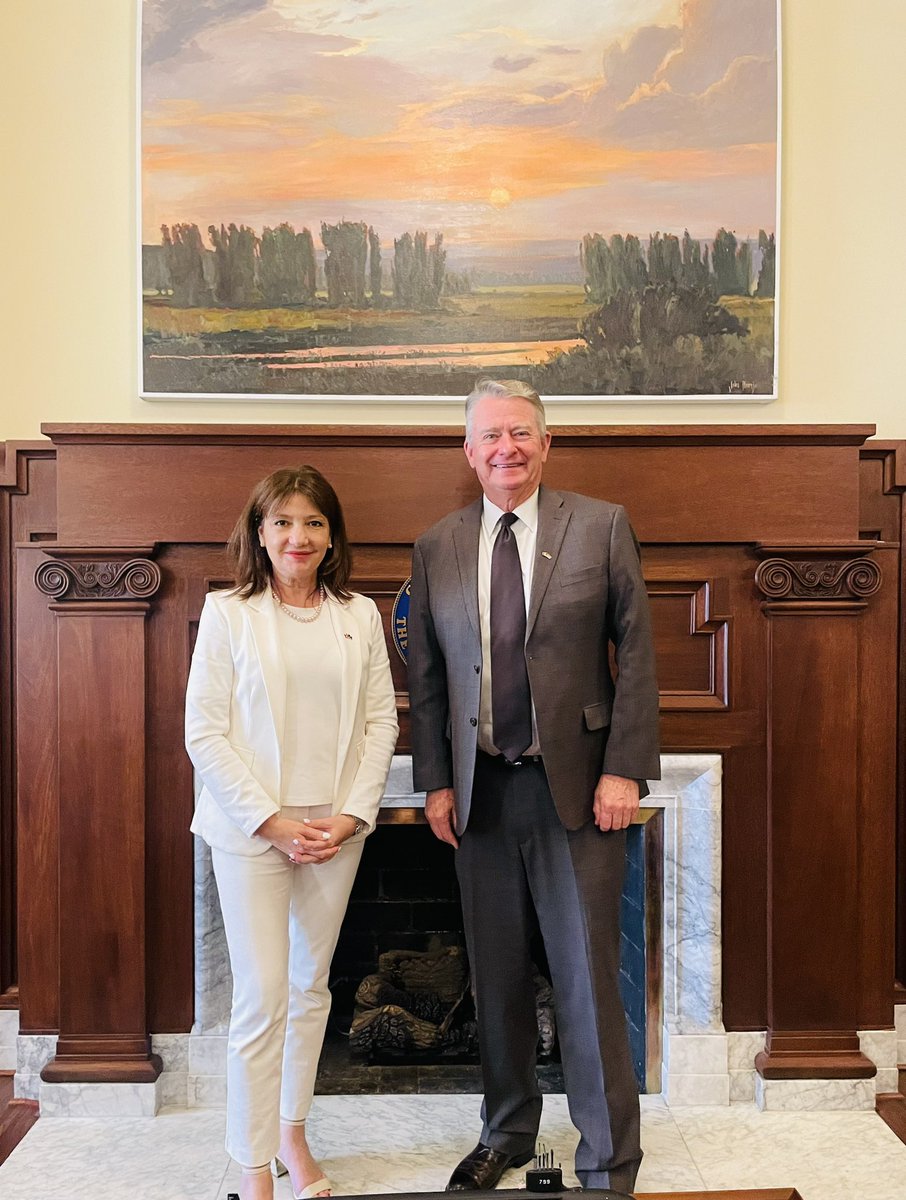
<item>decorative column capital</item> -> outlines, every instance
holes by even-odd
[[[58,602],[81,601],[107,602],[114,601],[146,601],[152,598],[160,587],[162,580],[160,568],[148,555],[153,551],[147,548],[127,548],[99,549],[57,547],[48,551],[49,559],[38,567],[35,576],[35,583],[39,591]]]
[[[763,598],[772,605],[821,608],[831,611],[836,608],[864,607],[866,601],[880,589],[883,575],[879,567],[869,556],[877,545],[870,541],[855,543],[802,546],[758,546],[755,551],[762,559],[755,571],[755,583]]]

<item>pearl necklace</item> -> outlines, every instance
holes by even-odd
[[[300,623],[311,623],[317,620],[321,613],[325,597],[325,588],[323,582],[318,586],[319,600],[312,616],[305,617],[298,614],[295,609],[285,604],[272,587],[271,591],[272,596],[276,605],[288,616],[292,619]]]

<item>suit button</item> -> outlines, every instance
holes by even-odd
[[[477,725],[477,718],[473,717],[471,718],[470,719],[470,725],[474,727],[475,726]]]
[[[480,673],[480,665],[475,664],[474,669],[476,673]]]

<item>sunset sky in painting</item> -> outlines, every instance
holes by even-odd
[[[143,239],[158,243],[160,224],[244,222],[257,229],[285,220],[318,231],[320,221],[365,220],[387,241],[413,228],[443,232],[450,256],[531,243],[576,242],[586,232],[647,234],[660,230],[711,238],[720,225],[750,237],[775,228],[776,114],[776,0],[455,0],[207,0],[145,0],[143,20]]]

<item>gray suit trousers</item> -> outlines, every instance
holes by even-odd
[[[625,832],[601,833],[591,821],[575,831],[566,830],[557,815],[542,765],[511,766],[478,752],[469,822],[455,856],[477,1007],[484,1088],[482,1142],[514,1156],[529,1152],[534,1145],[541,1113],[541,1096],[535,1071],[537,1031],[530,940],[539,926],[552,976],[562,1059],[570,1115],[581,1136],[574,1166],[583,1186],[632,1192],[641,1158],[639,1099],[618,983],[620,954],[620,901],[625,865]]]

